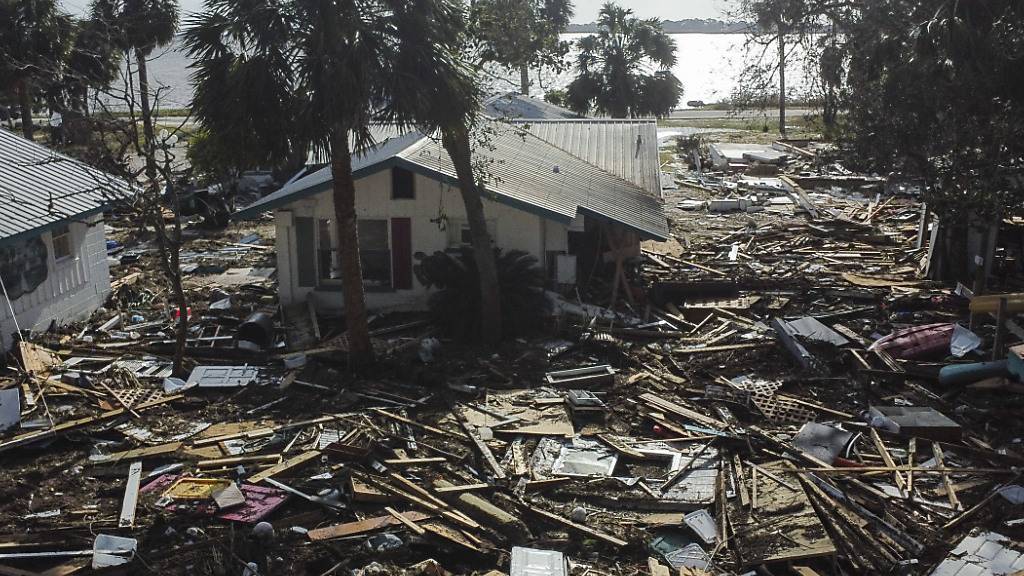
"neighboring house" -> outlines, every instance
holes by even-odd
[[[16,340],[16,330],[46,330],[52,323],[61,324],[86,317],[103,304],[110,290],[110,281],[103,222],[103,210],[110,195],[127,190],[127,185],[111,176],[4,130],[0,129],[0,289],[0,346],[6,351]]]
[[[478,148],[473,159],[487,171],[484,211],[494,244],[504,250],[522,250],[535,256],[553,285],[568,286],[589,274],[597,262],[638,255],[641,239],[666,239],[669,233],[661,197],[656,127],[653,120],[572,120],[533,120],[517,123],[492,122],[489,144]],[[418,282],[413,271],[417,256],[469,246],[469,230],[452,162],[438,141],[418,133],[397,134],[381,132],[375,148],[352,159],[356,183],[356,209],[367,303],[373,309],[416,309],[425,307],[429,291]],[[313,294],[318,307],[342,307],[341,283],[331,189],[331,174],[329,166],[294,181],[236,214],[236,218],[253,218],[271,210],[275,213],[280,300],[285,305],[301,302]]]

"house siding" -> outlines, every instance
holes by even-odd
[[[22,329],[46,330],[53,321],[61,324],[85,318],[104,303],[110,291],[110,277],[102,215],[96,215],[79,222],[69,223],[71,239],[72,255],[59,261],[55,261],[51,231],[43,232],[40,236],[47,249],[47,278],[33,290],[25,293],[8,304],[7,300],[0,293],[0,344],[5,351],[16,341],[16,326],[11,314],[12,307],[18,324]]]
[[[446,218],[449,225],[467,221],[460,190],[420,174],[415,175],[415,198],[391,200],[391,171],[380,171],[356,181],[356,212],[359,219],[389,220],[396,218],[409,218],[411,222],[412,252],[427,255],[448,249],[449,231],[441,229],[438,219]],[[316,256],[295,254],[295,218],[333,219],[333,206],[330,190],[292,203],[275,212],[279,291],[283,304],[302,302],[312,293],[319,308],[339,309],[343,304],[340,288],[299,288],[297,280],[297,258]],[[485,198],[484,211],[496,245],[504,250],[522,250],[535,256],[542,267],[545,262],[545,251],[566,249],[568,226]],[[414,276],[412,290],[366,291],[367,307],[377,310],[426,308],[429,292]],[[389,247],[395,247],[389,237]]]

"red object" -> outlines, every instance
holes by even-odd
[[[180,318],[180,308],[175,308],[173,317],[176,320]],[[192,315],[191,311],[191,307],[187,307],[186,309],[187,317],[190,319]]]
[[[393,289],[412,289],[412,253],[411,218],[391,218],[392,265]]]
[[[909,360],[947,356],[955,325],[950,323],[939,323],[913,327],[898,331],[884,337],[875,342],[871,347],[883,350],[895,358]]]
[[[165,509],[169,511],[181,510],[186,513],[197,513],[215,517],[219,519],[248,523],[256,523],[282,505],[288,498],[288,494],[282,490],[249,484],[241,484],[240,489],[245,497],[245,503],[228,511],[219,512],[215,503],[211,500],[199,500],[169,504]],[[178,479],[180,475],[165,474],[160,476],[142,488],[139,493],[164,492]]]
[[[837,457],[833,462],[834,467],[849,468],[858,468],[865,467],[864,465],[858,462],[847,459],[841,457]]]

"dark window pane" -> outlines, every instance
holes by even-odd
[[[362,250],[388,250],[388,233],[386,220],[358,220],[358,227],[359,245]]]
[[[415,195],[414,174],[407,170],[397,167],[392,169],[392,199],[414,199]]]

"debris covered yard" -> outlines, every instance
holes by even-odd
[[[678,157],[667,165],[666,208],[673,239],[647,244],[623,291],[618,276],[559,301],[543,333],[485,350],[443,338],[420,314],[380,314],[369,324],[382,361],[367,373],[348,372],[341,320],[305,306],[278,307],[275,290],[273,225],[267,220],[217,233],[193,230],[181,257],[191,309],[187,378],[171,378],[174,307],[148,246],[114,218],[111,299],[91,319],[17,343],[0,394],[0,574],[19,576],[84,572],[217,575],[328,574],[696,575],[701,574],[1013,574],[1024,570],[1024,502],[1021,410],[1024,330],[1012,319],[1024,309],[1020,295],[973,296],[969,289],[921,280],[929,250],[916,197],[893,190],[880,178],[856,177],[813,164],[811,151],[786,144],[779,153],[720,154],[721,171],[698,175]],[[781,161],[786,177],[761,167]]]

